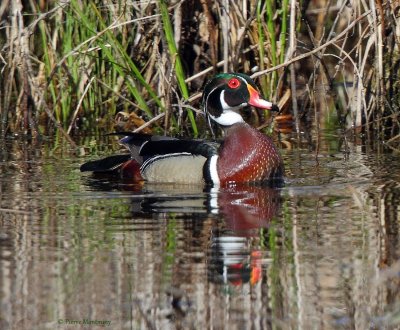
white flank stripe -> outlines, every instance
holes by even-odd
[[[218,174],[217,167],[218,155],[215,155],[211,157],[210,164],[210,169],[209,167],[210,172],[210,176],[212,181],[214,185],[218,187],[220,184],[220,180]]]

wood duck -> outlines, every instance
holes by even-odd
[[[281,181],[284,171],[283,163],[278,151],[271,139],[245,122],[239,112],[241,108],[249,105],[264,109],[271,110],[276,106],[261,98],[254,81],[247,75],[236,73],[223,73],[215,76],[205,85],[202,97],[203,110],[210,124],[215,123],[223,129],[224,137],[222,143],[179,139],[136,133],[122,133],[123,137],[120,141],[130,152],[130,154],[112,156],[99,160],[87,162],[81,166],[80,171],[105,172],[116,173],[124,178],[129,178],[135,182],[140,181],[172,183],[204,183],[217,186],[248,182]]]

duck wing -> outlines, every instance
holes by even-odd
[[[217,154],[219,146],[219,144],[217,143],[201,141],[202,140],[181,140],[175,139],[173,140],[169,140],[149,141],[143,145],[140,149],[140,155],[145,158],[150,158],[157,155],[180,154],[180,153],[185,154],[200,155],[206,158],[210,158],[212,156]]]
[[[89,171],[94,172],[111,172],[116,170],[122,166],[125,162],[131,159],[131,155],[129,154],[122,154],[118,155],[115,155],[111,156],[98,160],[91,161],[87,162],[80,166],[80,171],[83,172]]]

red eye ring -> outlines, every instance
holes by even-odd
[[[240,79],[235,78],[231,78],[228,82],[228,86],[233,89],[234,89],[238,88],[241,84],[239,80]]]

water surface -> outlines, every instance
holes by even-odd
[[[108,154],[117,146],[109,140],[103,148],[94,148],[89,142],[84,152],[78,153],[64,142],[45,141],[35,142],[17,139],[1,142],[0,164],[0,329],[107,328],[122,329],[239,329],[300,328],[304,329],[371,328],[393,328],[398,325],[400,313],[399,280],[399,234],[400,164],[398,156],[383,150],[378,153],[355,143],[349,143],[347,150],[323,137],[318,148],[306,147],[283,150],[287,174],[286,186],[278,189],[253,186],[207,189],[201,186],[167,185],[134,185],[79,173],[79,165],[89,159]]]

